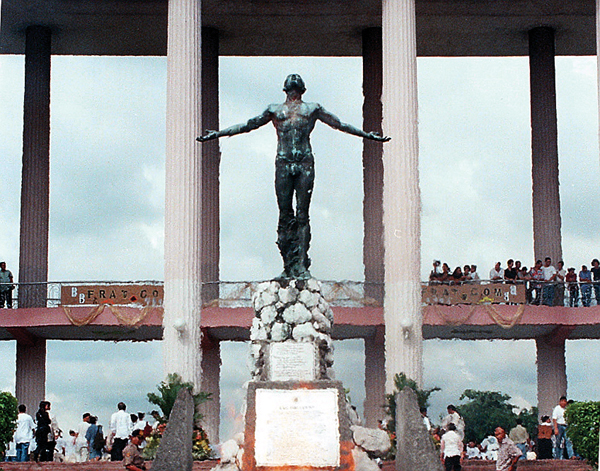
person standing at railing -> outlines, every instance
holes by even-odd
[[[564,267],[564,263],[562,260],[558,262],[557,266],[556,281],[557,281],[556,286],[554,302],[554,305],[563,306],[565,305],[565,288],[566,276],[567,272]]]
[[[532,293],[535,289],[535,297],[530,294],[530,296],[532,299],[532,304],[538,305],[540,304],[542,287],[543,274],[542,269],[542,261],[537,259],[534,266],[531,270],[529,274],[531,280],[530,289],[530,293]]]
[[[593,287],[595,295],[596,303],[598,305],[600,305],[600,263],[598,259],[593,259],[591,263],[592,267],[591,270],[593,282]]]
[[[581,291],[582,303],[584,307],[589,307],[591,303],[591,293],[592,287],[591,283],[592,279],[592,274],[585,265],[582,265],[582,269],[579,274],[580,287]]]
[[[470,277],[472,281],[474,281],[478,282],[480,279],[480,278],[477,272],[477,266],[472,264],[471,266]]]
[[[570,267],[565,277],[565,281],[567,282],[567,286],[569,293],[569,307],[577,307],[579,298],[579,287],[577,283],[577,275],[574,267]]]
[[[504,269],[501,268],[501,262],[497,262],[494,267],[490,270],[489,279],[492,281],[502,281],[504,278]]]
[[[542,269],[543,279],[545,283],[542,290],[542,302],[544,305],[551,306],[553,305],[555,288],[554,282],[557,276],[557,272],[556,268],[552,265],[550,257],[546,257]]]
[[[514,283],[517,277],[517,270],[514,266],[514,260],[510,258],[507,262],[507,267],[504,271],[504,278],[507,282],[508,283]]]
[[[439,260],[434,260],[433,263],[433,268],[430,273],[429,280],[431,282],[438,282],[442,274],[441,261]]]
[[[0,308],[4,308],[6,302],[7,308],[12,309],[12,290],[14,289],[13,280],[13,276],[10,270],[6,270],[6,262],[2,261],[4,262],[0,262]]]

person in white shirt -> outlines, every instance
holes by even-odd
[[[445,466],[446,471],[461,471],[461,461],[463,453],[463,444],[462,439],[456,431],[457,430],[453,422],[448,425],[448,431],[444,433],[441,439],[441,446],[440,450],[441,454],[441,459]]]
[[[469,441],[466,447],[466,458],[469,459],[480,459],[482,458],[480,449],[479,448],[475,443],[474,441]]]
[[[557,272],[556,267],[552,266],[550,257],[546,257],[544,261],[544,265],[541,267],[544,283],[542,291],[542,303],[545,305],[552,306],[554,302],[554,298],[555,286],[553,282],[555,281],[557,276]]]
[[[553,409],[552,420],[553,431],[555,436],[554,459],[563,459],[565,450],[567,425],[565,417],[565,413],[568,401],[566,397],[562,396],[559,401],[559,404]],[[567,446],[567,454],[570,455],[570,450]],[[573,456],[568,456],[569,460]]]
[[[455,406],[453,404],[447,406],[448,415],[446,415],[442,421],[441,426],[445,431],[449,430],[449,425],[450,423],[454,424],[456,431],[462,439],[464,436],[465,425],[464,420],[457,411]]]
[[[556,286],[555,299],[555,305],[564,306],[565,304],[565,286],[567,271],[564,267],[564,263],[562,260],[558,262],[557,267],[556,280],[558,283],[554,286]]]
[[[482,453],[483,459],[487,460],[496,461],[498,455],[498,451],[500,447],[498,441],[494,435],[490,435],[485,439],[481,443]]]
[[[126,411],[126,405],[122,402],[117,404],[118,411],[112,414],[109,426],[111,433],[113,437],[111,453],[111,461],[123,461],[123,449],[127,446],[129,438],[133,429],[133,424],[130,416]]]
[[[88,444],[86,438],[86,434],[90,424],[89,422],[91,414],[89,413],[84,413],[82,418],[82,422],[78,426],[76,432],[76,436],[74,458],[75,462],[83,462],[87,461],[89,457],[89,453]]]
[[[142,440],[139,446],[140,449],[144,449],[146,445],[147,444],[145,439],[146,435],[145,433],[148,423],[145,419],[144,421],[145,415],[143,412],[138,412],[137,417],[139,418],[138,419],[134,426],[134,430],[138,429],[142,431],[142,432],[141,438]]]
[[[424,424],[427,431],[430,432],[431,430],[431,424],[429,419],[427,415],[427,408],[423,407],[419,409],[423,419],[423,424]]]
[[[500,281],[504,279],[504,269],[501,268],[501,262],[497,262],[494,267],[490,270],[489,279],[492,281]]]
[[[21,462],[29,461],[29,446],[34,436],[35,424],[32,417],[26,413],[26,406],[22,404],[18,406],[18,414],[15,433],[13,439],[16,445],[16,461]]]

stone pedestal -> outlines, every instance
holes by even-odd
[[[302,383],[293,381],[277,382],[258,382],[249,383],[244,452],[242,470],[251,471],[261,468],[278,469],[293,467],[305,470],[326,468],[331,469],[346,469],[353,464],[351,452],[353,446],[349,420],[345,410],[345,399],[342,383],[334,381],[321,381]]]
[[[342,384],[332,380],[333,352],[331,334],[333,323],[332,311],[322,295],[319,282],[314,279],[304,280],[275,280],[259,285],[253,299],[255,314],[251,330],[250,367],[254,379],[248,383],[248,387],[244,434],[224,443],[221,448],[221,461],[216,471],[239,471],[330,470],[379,471],[377,464],[369,458],[369,454],[385,454],[391,445],[386,432],[379,430],[370,431],[358,426],[359,419],[351,405],[347,402]]]
[[[333,313],[321,293],[320,285],[316,279],[304,280],[280,280],[260,284],[253,298],[255,314],[251,329],[251,371],[254,379],[269,380],[268,372],[265,368],[268,347],[277,342],[291,343],[290,348],[299,349],[303,347],[291,346],[297,342],[314,344],[316,355],[316,369],[314,378],[296,377],[297,380],[331,379],[330,369],[333,364],[333,346],[330,334],[333,326]]]

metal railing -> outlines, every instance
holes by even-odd
[[[458,287],[490,287],[496,285],[520,285],[525,288],[526,295],[525,302],[520,304],[558,306],[589,306],[600,305],[600,282],[573,282],[569,283],[536,281],[502,281],[481,280],[457,282],[421,282],[422,290],[433,287],[452,289]],[[12,308],[27,307],[57,307],[63,304],[61,296],[63,286],[98,286],[125,285],[134,286],[145,285],[164,286],[162,281],[151,280],[126,282],[114,281],[70,281],[0,284],[0,301],[4,301],[5,287],[11,288]],[[320,282],[323,295],[332,306],[355,307],[382,306],[384,288],[382,283],[369,283],[353,281],[336,281],[326,280]],[[203,305],[207,307],[211,306],[226,307],[250,307],[252,303],[252,295],[263,281],[218,281],[203,284]],[[423,300],[423,304],[462,304],[467,302],[457,302],[453,303]],[[0,307],[6,307],[6,303],[2,303]]]
[[[57,307],[63,305],[62,290],[65,286],[71,287],[102,286],[108,288],[112,286],[137,286],[144,285],[163,286],[164,282],[155,280],[126,282],[114,281],[80,281],[74,282],[68,281],[50,282],[0,284],[0,291],[4,287],[12,287],[12,307]],[[374,306],[381,306],[382,284],[369,283],[350,281],[327,281],[320,281],[323,295],[331,305],[351,307]],[[259,285],[265,281],[220,281],[203,283],[203,298],[202,302],[204,306],[233,307],[250,307],[252,303],[252,296]],[[127,303],[132,305],[136,303]]]
[[[450,280],[441,282],[437,281],[423,282],[421,286],[426,287],[439,286],[437,287],[487,286],[499,285],[508,286],[517,286],[524,287],[525,291],[525,302],[518,304],[576,307],[587,307],[596,305],[600,305],[600,281],[580,282],[564,282],[537,280],[473,280],[454,282]],[[445,304],[443,303],[430,303],[433,304]]]

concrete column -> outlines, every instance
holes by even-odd
[[[545,337],[536,339],[537,358],[537,394],[539,415],[551,415],[554,406],[557,404],[560,397],[567,394],[567,385],[565,351],[565,338]]]
[[[176,373],[199,388],[201,383],[201,286],[202,206],[201,145],[194,140],[201,131],[201,0],[169,0],[168,10],[167,89],[165,243],[165,291],[163,324],[165,345],[163,350],[165,374]]]
[[[363,212],[364,230],[363,253],[365,284],[365,296],[372,298],[382,304],[383,301],[384,261],[383,226],[383,163],[382,158],[383,144],[375,141],[363,139],[363,185],[364,189]],[[364,97],[363,112],[363,130],[382,132],[382,104],[381,100],[382,88],[382,35],[381,28],[373,27],[364,30],[362,36],[363,66],[363,93]]]
[[[202,293],[203,304],[219,298],[219,256],[220,252],[219,239],[220,232],[219,191],[220,151],[218,139],[202,143],[202,239],[201,266],[203,286]],[[217,30],[212,28],[202,28],[202,123],[205,129],[219,130],[219,35]]]
[[[21,201],[19,273],[19,283],[27,283],[46,282],[48,274],[48,254],[50,171],[50,81],[51,53],[51,33],[49,28],[41,26],[29,26],[26,31],[25,78],[23,140],[23,155]],[[46,307],[46,285],[25,285],[19,287],[19,307]]]
[[[384,0],[382,13],[383,44],[383,131],[393,139],[384,145],[383,157],[384,171],[383,206],[384,216],[385,280],[384,316],[386,328],[386,391],[392,392],[394,375],[403,372],[418,383],[422,383],[422,322],[420,276],[420,213],[421,209],[418,164],[418,120],[417,87],[416,32],[415,5],[414,0]]]
[[[220,344],[219,340],[209,337],[207,334],[203,334],[202,347],[203,352],[202,359],[202,382],[201,391],[212,394],[211,399],[200,406],[200,411],[203,416],[202,424],[204,429],[207,433],[211,443],[219,443],[220,411],[220,369],[221,365],[220,348]]]
[[[50,170],[50,81],[51,59],[51,33],[49,28],[41,26],[28,26],[26,32],[24,110],[20,237],[18,306],[22,308],[27,307],[46,307],[47,287],[44,283],[48,278],[48,254]],[[15,388],[17,399],[28,406],[30,411],[35,410],[45,395],[46,353],[46,340],[25,335],[17,337],[16,362],[16,383]],[[35,285],[27,285],[27,283],[41,283]]]
[[[532,156],[534,254],[537,260],[547,256],[551,257],[555,266],[558,261],[562,259],[560,202],[559,191],[557,127],[555,68],[554,30],[549,27],[538,27],[529,31],[530,85],[531,103]]]
[[[31,342],[27,343],[17,340],[16,359],[16,377],[15,392],[18,402],[26,405],[29,413],[33,415],[37,409],[40,401],[44,400],[45,396],[46,366],[46,343],[45,339],[36,338]]]
[[[364,403],[364,407],[365,425],[370,428],[378,428],[378,420],[384,419],[385,413],[382,406],[385,404],[385,337],[384,329],[382,328],[377,330],[373,336],[364,339],[365,355],[365,389],[366,395]]]

